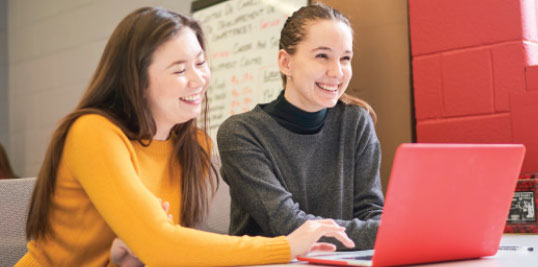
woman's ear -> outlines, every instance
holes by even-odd
[[[291,76],[291,66],[290,68],[291,62],[291,55],[283,49],[280,49],[278,53],[278,65],[281,73],[282,73],[287,76]]]

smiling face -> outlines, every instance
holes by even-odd
[[[167,138],[171,129],[174,125],[188,121],[196,117],[200,114],[202,107],[202,100],[206,90],[210,77],[210,72],[206,61],[205,54],[192,29],[186,27],[178,32],[178,34],[160,46],[154,53],[152,58],[152,62],[148,69],[149,85],[146,92],[146,96],[150,110],[157,127],[157,132],[154,139],[163,140]]]
[[[280,71],[287,76],[286,86],[284,95],[287,101],[304,111],[313,112],[335,106],[338,100],[346,90],[352,75],[351,60],[353,53],[352,47],[353,39],[350,27],[344,23],[336,20],[323,20],[311,21],[305,25],[305,38],[297,44],[295,53],[291,55],[283,49],[279,51],[278,59]]]

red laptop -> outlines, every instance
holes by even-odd
[[[493,255],[497,252],[524,157],[525,149],[523,145],[505,144],[402,144],[397,149],[387,191],[384,209],[374,249],[370,260],[364,251],[301,257],[297,259],[312,263],[351,266],[389,266],[414,264],[476,258]]]

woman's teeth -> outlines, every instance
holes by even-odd
[[[197,94],[193,95],[184,97],[180,97],[181,100],[185,101],[192,102],[200,100],[201,96],[201,94]]]
[[[333,92],[337,91],[339,86],[337,84],[336,86],[324,85],[317,83],[316,83],[318,87],[324,90]]]

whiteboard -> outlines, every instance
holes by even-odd
[[[192,16],[200,22],[206,38],[208,62],[212,73],[212,79],[208,88],[209,120],[208,131],[214,142],[218,128],[225,119],[232,115],[252,110],[256,104],[269,102],[275,99],[282,89],[282,82],[277,63],[278,44],[281,30],[287,18],[299,8],[308,4],[308,0],[235,0],[221,1],[199,0],[192,3]]]

